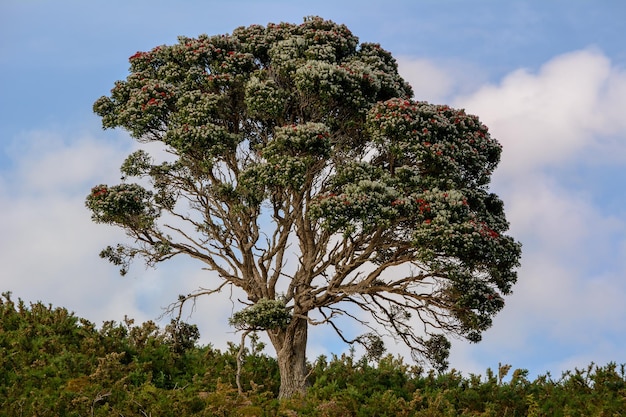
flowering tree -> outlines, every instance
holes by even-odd
[[[314,17],[299,25],[282,23],[237,28],[231,35],[179,38],[179,43],[130,56],[130,73],[125,81],[117,81],[109,97],[99,98],[93,106],[106,128],[122,127],[140,142],[160,142],[174,158],[157,162],[143,150],[132,153],[122,165],[123,184],[95,186],[85,201],[94,221],[123,227],[134,243],[105,248],[101,254],[125,272],[132,259],[140,257],[150,266],[182,254],[201,261],[210,272],[205,288],[179,298],[178,305],[202,295],[214,293],[229,285],[241,288],[250,303],[230,320],[239,330],[265,330],[278,355],[282,398],[305,390],[307,333],[309,325],[329,324],[347,343],[361,342],[379,354],[383,349],[378,337],[381,327],[407,344],[417,356],[445,366],[449,344],[443,335],[452,333],[477,342],[515,283],[521,245],[505,234],[508,226],[500,199],[488,191],[490,176],[499,161],[501,148],[476,117],[454,108],[411,100],[411,88],[398,74],[395,59],[377,44],[361,43],[345,26]],[[347,316],[370,328],[364,336],[349,340],[335,320]],[[127,181],[133,177],[141,179],[138,184]],[[367,321],[359,310],[369,313]]]

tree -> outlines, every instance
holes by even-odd
[[[125,271],[135,257],[152,266],[182,254],[200,260],[213,274],[207,276],[207,286],[191,294],[179,296],[177,304],[236,285],[247,294],[247,307],[232,317],[232,324],[244,331],[265,330],[277,354],[281,378],[281,398],[306,390],[306,346],[309,325],[329,324],[345,342],[369,345],[374,355],[382,353],[380,326],[412,348],[416,358],[430,358],[445,369],[450,333],[478,342],[516,280],[521,245],[505,233],[508,227],[501,200],[488,190],[491,174],[499,162],[501,147],[478,118],[455,108],[412,100],[412,88],[399,76],[394,58],[377,44],[362,43],[344,26],[312,16],[299,25],[285,23],[239,27],[231,35],[180,37],[178,43],[131,55],[129,76],[93,105],[105,128],[123,127],[139,142],[160,142],[173,158],[157,162],[143,150],[132,153],[122,165],[122,184],[95,186],[85,201],[94,221],[124,228],[131,241],[104,249],[100,254]],[[347,337],[335,320],[344,315],[372,329],[359,338]],[[360,310],[370,314],[372,320],[364,320]]]

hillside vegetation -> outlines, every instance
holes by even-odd
[[[626,416],[626,366],[613,363],[565,372],[558,378],[546,375],[530,381],[526,370],[513,370],[506,364],[495,371],[487,370],[485,375],[464,376],[455,370],[439,373],[404,363],[400,358],[387,356],[374,363],[348,355],[318,358],[309,364],[310,386],[305,397],[278,400],[279,376],[276,360],[262,353],[263,345],[253,338],[252,347],[245,350],[240,375],[241,391],[236,382],[238,346],[233,344],[225,351],[196,344],[200,334],[195,326],[173,321],[163,329],[150,321],[136,325],[131,318],[121,323],[109,321],[99,327],[61,307],[12,300],[10,293],[4,293],[0,299],[0,415],[8,416],[330,416]]]

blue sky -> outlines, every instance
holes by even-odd
[[[202,285],[207,276],[196,264],[178,261],[151,271],[138,266],[122,279],[114,268],[96,256],[102,247],[121,238],[120,231],[92,224],[82,202],[93,184],[118,182],[120,163],[136,146],[123,131],[103,131],[91,108],[94,101],[127,75],[128,57],[137,51],[176,42],[177,35],[226,34],[238,26],[283,21],[299,23],[305,15],[317,15],[345,24],[363,41],[380,43],[398,59],[401,73],[413,85],[417,99],[450,104],[478,115],[504,147],[502,162],[494,176],[492,189],[504,199],[512,234],[525,245],[518,286],[480,345],[454,340],[450,366],[465,372],[481,373],[500,362],[527,369],[534,375],[585,366],[590,363],[626,362],[626,158],[626,27],[626,1],[610,0],[497,1],[493,0],[285,1],[75,1],[3,0],[0,4],[0,240],[0,291],[13,291],[15,297],[64,306],[98,324],[107,319],[121,320],[125,314],[140,320],[155,319],[176,296]],[[238,338],[226,324],[233,307],[226,295],[200,301],[190,321],[199,325],[204,341],[221,348]],[[331,333],[317,327],[311,334],[309,357],[346,350]],[[389,341],[389,352],[407,354],[403,348]]]

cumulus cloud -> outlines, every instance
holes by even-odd
[[[399,57],[398,60],[399,71],[405,79],[413,88],[415,97],[419,100],[434,102],[440,102],[448,96],[454,87],[455,83],[455,79],[449,71],[443,70],[441,66],[428,59],[422,59],[407,57]]]
[[[110,271],[105,270],[97,255],[104,242],[113,237],[112,229],[93,225],[84,206],[84,198],[95,183],[109,179],[117,172],[115,165],[119,164],[125,150],[120,142],[99,140],[91,135],[80,135],[70,140],[64,139],[60,133],[34,131],[23,134],[14,141],[9,151],[13,161],[13,169],[0,171],[0,229],[2,233],[0,262],[3,266],[1,285],[3,291],[12,291],[15,295],[29,301],[42,301],[69,308],[86,317],[101,320],[119,318],[120,310],[132,315],[135,310],[132,282],[117,282],[111,279]]]
[[[598,50],[581,50],[558,56],[545,64],[535,73],[525,69],[518,70],[505,77],[499,84],[485,86],[468,96],[456,98],[455,104],[481,117],[504,146],[505,150],[499,174],[522,175],[521,171],[560,164],[569,161],[581,152],[594,152],[610,159],[617,157],[612,152],[607,155],[607,146],[618,147],[623,162],[625,145],[613,140],[616,134],[626,129],[626,120],[621,113],[626,100],[626,73],[612,66],[610,60]]]
[[[429,59],[406,56],[399,56],[397,60],[399,71],[405,80],[412,86],[415,100],[426,101],[433,103],[447,103],[452,96],[467,92],[483,82],[486,75],[478,69],[468,63],[459,61],[434,61]]]

